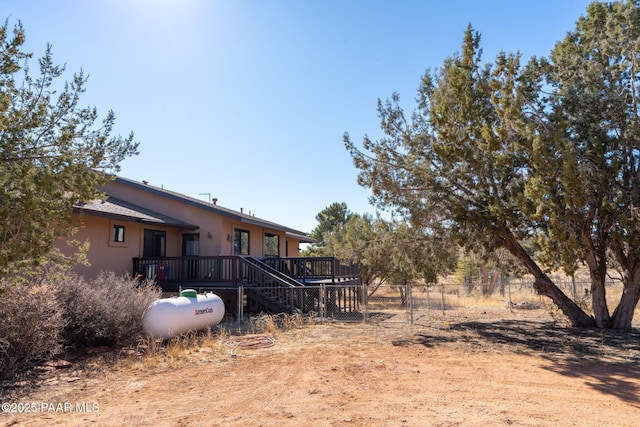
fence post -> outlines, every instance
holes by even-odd
[[[295,312],[296,307],[295,304],[295,289],[293,288],[289,288],[290,300],[291,310],[291,314],[294,314]]]
[[[240,283],[238,286],[237,304],[238,322],[242,322],[243,320],[243,302],[244,292],[243,285]]]
[[[320,305],[319,303],[319,313],[320,317],[324,322],[326,319],[326,306],[327,300],[325,291],[325,284],[321,282],[319,290],[320,293],[319,298]]]
[[[406,286],[406,295],[407,301],[409,308],[409,317],[410,325],[413,325],[414,321],[413,314],[413,310],[412,291],[412,287],[410,282],[408,282]]]
[[[368,316],[368,288],[366,284],[362,283],[359,285],[361,286],[362,298],[362,303],[364,308],[363,313],[363,322],[367,324]]]

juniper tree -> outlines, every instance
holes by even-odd
[[[138,144],[133,141],[133,135],[112,137],[115,118],[113,112],[109,112],[100,123],[96,107],[80,107],[80,101],[87,79],[83,72],[75,73],[69,82],[61,82],[65,67],[54,64],[51,45],[47,46],[45,54],[38,61],[39,73],[33,77],[28,64],[33,55],[22,51],[26,34],[20,21],[10,30],[7,20],[0,28],[0,216],[0,275],[17,272],[41,264],[52,251],[54,241],[58,238],[72,235],[75,227],[71,214],[76,203],[102,197],[96,186],[107,183],[109,173],[119,170],[118,164],[126,157],[137,153]]]
[[[310,236],[317,241],[304,252],[308,256],[333,256],[332,250],[326,247],[328,239],[333,231],[338,225],[346,223],[352,214],[349,210],[346,203],[341,203],[335,202],[325,208],[316,215],[316,219],[319,224],[311,231]]]
[[[590,275],[593,311],[597,326],[630,329],[634,310],[640,297],[640,230],[637,209],[640,205],[640,123],[639,110],[640,10],[636,1],[610,3],[593,3],[588,7],[587,14],[579,19],[574,30],[556,46],[548,58],[531,64],[539,70],[550,95],[541,98],[548,111],[546,122],[550,130],[532,152],[535,160],[537,181],[529,186],[531,196],[535,199],[544,197],[553,203],[540,204],[535,220],[545,221],[548,240],[547,254],[559,254],[554,258],[569,266],[577,259],[587,264]],[[615,311],[610,315],[606,299],[605,279],[612,272],[618,274],[623,284],[623,293]]]
[[[345,142],[359,170],[359,184],[372,188],[374,200],[381,206],[392,206],[416,224],[434,229],[445,227],[467,249],[483,248],[487,253],[504,247],[535,277],[534,288],[554,302],[574,325],[629,329],[640,294],[640,231],[637,214],[640,203],[640,147],[638,143],[638,74],[640,15],[636,2],[608,4],[593,3],[571,33],[555,47],[548,59],[534,59],[522,68],[519,54],[500,53],[492,63],[482,63],[479,34],[468,26],[461,51],[447,59],[439,70],[426,72],[419,87],[416,108],[408,119],[401,107],[397,93],[377,106],[385,136],[375,142],[365,136],[362,147],[357,147],[345,133]],[[583,262],[590,268],[593,314],[586,313],[549,278],[547,271],[560,267],[570,274]],[[606,303],[605,277],[613,265],[620,273],[624,287],[619,305],[611,316]],[[536,240],[539,249],[535,258],[523,248],[524,241]]]
[[[361,281],[369,287],[369,293],[373,294],[381,284],[401,286],[419,281],[428,284],[437,283],[439,277],[450,272],[455,265],[456,253],[456,246],[440,236],[402,221],[386,220],[380,217],[374,218],[370,215],[351,214],[345,223],[337,225],[329,236],[326,248],[339,259],[359,264]]]

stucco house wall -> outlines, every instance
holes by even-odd
[[[235,229],[250,231],[250,255],[257,256],[264,256],[264,233],[279,235],[279,256],[298,257],[300,252],[300,240],[287,235],[282,229],[286,227],[274,223],[273,227],[257,225],[253,223],[269,222],[258,219],[246,214],[228,209],[221,206],[185,196],[144,184],[134,182],[120,178],[113,181],[103,188],[106,193],[117,198],[129,201],[188,223],[198,225],[200,237],[200,256],[233,255],[233,238]],[[305,234],[295,230],[291,230],[295,233]]]
[[[199,256],[215,256],[234,255],[234,230],[248,230],[250,255],[263,257],[265,233],[278,236],[278,250],[281,257],[298,257],[300,241],[309,242],[308,237],[302,232],[213,204],[145,184],[119,177],[101,189],[110,197],[105,201],[97,201],[79,206],[75,213],[81,216],[82,227],[72,239],[91,242],[87,256],[92,266],[78,266],[75,271],[88,278],[93,277],[101,271],[109,270],[119,274],[128,273],[133,274],[133,258],[141,258],[144,254],[144,230],[153,230],[165,232],[165,257],[183,256],[183,238],[185,234],[199,234]],[[114,241],[114,226],[124,227],[124,242]],[[57,246],[68,255],[72,250],[61,240]]]

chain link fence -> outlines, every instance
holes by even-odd
[[[255,314],[268,312],[275,313],[283,312],[298,313],[311,317],[318,321],[326,321],[419,324],[429,324],[432,319],[455,315],[467,307],[483,303],[483,298],[491,298],[494,305],[498,302],[503,308],[533,308],[540,305],[544,300],[534,292],[532,281],[520,280],[490,286],[486,284],[445,284],[425,285],[409,284],[402,286],[381,285],[376,287],[371,286],[348,284],[323,284],[294,287],[288,289],[242,285],[235,287],[218,287],[196,288],[199,292],[213,292],[220,296],[225,303],[226,313],[225,322],[242,321]],[[557,282],[559,287],[577,301],[589,299],[590,284],[586,282]]]
[[[322,284],[287,288],[261,287],[241,284],[236,287],[189,287],[201,293],[206,292],[212,292],[218,295],[223,301],[225,305],[225,322],[232,321],[242,321],[252,315],[265,312],[276,313],[283,312],[300,313],[320,321],[333,321],[360,322],[365,320],[366,287],[356,284]]]
[[[369,287],[366,301],[364,305],[365,320],[369,322],[377,322],[389,324],[397,323],[423,325],[431,325],[435,322],[457,320],[467,317],[472,310],[481,307],[485,310],[494,310],[495,314],[502,316],[504,312],[510,310],[553,309],[550,300],[537,294],[533,286],[533,280],[520,279],[495,283],[435,284],[431,285],[417,284],[408,284],[404,286],[383,285],[376,287]],[[589,308],[591,298],[590,291],[591,283],[582,281],[565,281],[555,280],[556,285],[579,305],[585,309]],[[621,283],[613,280],[607,283],[607,289],[621,291]]]

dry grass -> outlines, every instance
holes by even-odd
[[[169,340],[155,339],[149,336],[141,339],[134,355],[119,362],[120,368],[144,371],[179,367],[190,361],[197,361],[203,363],[235,356],[235,345],[229,345],[243,338],[250,340],[260,336],[275,337],[282,333],[305,328],[316,323],[313,319],[300,313],[288,314],[284,313],[276,314],[262,313],[251,317],[243,324],[233,327],[229,325],[221,325],[197,332],[192,331]],[[505,299],[499,296],[481,297],[471,295],[461,296],[445,294],[446,317],[433,323],[444,330],[452,330],[454,324],[458,324],[460,319],[469,319],[466,314],[493,308],[497,310],[507,312]],[[527,292],[511,293],[517,301],[540,301],[540,297]],[[440,309],[440,294],[432,294],[432,303]],[[394,297],[394,290],[383,290],[380,295]],[[544,308],[550,311],[552,304],[549,303]],[[439,311],[435,310],[435,318],[439,316]]]
[[[488,296],[483,296],[476,288],[469,294],[462,285],[452,284],[445,284],[444,286],[438,285],[430,286],[428,292],[426,286],[412,286],[412,301],[415,307],[437,311],[456,309],[494,308],[508,308],[508,301],[515,303],[525,302],[539,305],[543,310],[547,310],[555,317],[563,317],[549,298],[538,295],[531,288],[514,285],[506,287],[503,294],[496,292]],[[402,310],[400,292],[396,287],[382,287],[376,291],[373,298],[369,300],[373,309],[389,307],[395,305]],[[611,314],[615,309],[622,294],[622,285],[612,284],[607,287],[607,303]],[[591,296],[585,293],[582,285],[578,285],[575,301],[583,310],[591,314]],[[640,315],[640,305],[635,312],[636,316]],[[571,293],[567,289],[563,289],[570,297]]]
[[[426,419],[430,425],[632,425],[639,415],[640,333],[618,333],[560,327],[549,322],[544,310],[508,311],[498,297],[488,303],[501,305],[499,310],[488,307],[448,309],[445,328],[436,323],[427,327],[398,322],[393,324],[323,322],[311,325],[297,316],[258,316],[242,330],[219,328],[166,341],[143,341],[144,351],[137,351],[115,369],[109,366],[97,375],[63,374],[78,378],[70,382],[63,376],[12,399],[16,401],[83,401],[100,403],[99,413],[11,414],[5,419],[12,425],[130,425],[319,426],[424,425]],[[236,355],[226,342],[267,336],[271,332],[277,333],[275,346],[253,350],[238,347]],[[215,418],[206,408],[215,406]]]
[[[116,369],[129,369],[139,371],[152,370],[158,368],[172,368],[184,365],[187,360],[203,360],[202,355],[206,355],[205,359],[209,360],[233,354],[233,350],[227,344],[233,337],[240,336],[261,334],[273,336],[286,331],[303,328],[313,322],[311,319],[299,313],[291,314],[282,313],[280,314],[261,314],[251,317],[245,324],[233,329],[228,329],[224,326],[211,327],[201,331],[192,331],[167,340],[158,339],[148,336],[141,338],[135,351],[131,357],[124,358],[117,364]]]
[[[285,313],[275,314],[266,314],[262,313],[251,317],[248,322],[248,328],[251,333],[257,334],[259,333],[275,335],[281,331],[286,331],[301,328],[312,322],[311,318],[300,313],[298,312],[292,314]]]

